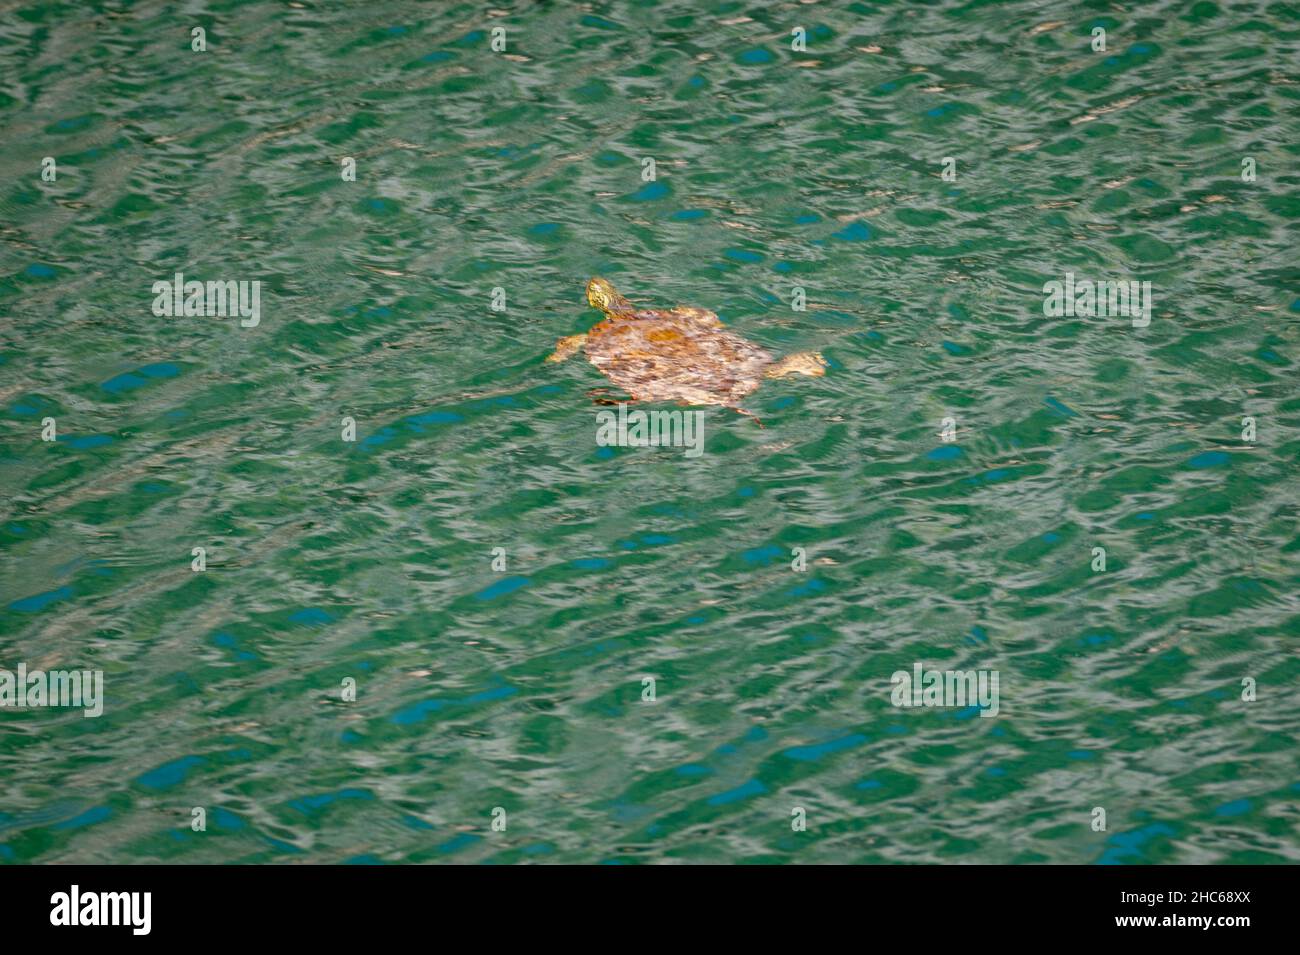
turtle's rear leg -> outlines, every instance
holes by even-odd
[[[825,369],[828,363],[819,352],[798,352],[789,355],[768,367],[764,373],[767,378],[780,378],[795,374],[801,374],[814,377],[820,377],[825,375]]]
[[[572,356],[576,352],[583,347],[587,338],[586,334],[579,334],[562,338],[557,341],[555,352],[548,356],[545,361],[551,363],[561,362]]]

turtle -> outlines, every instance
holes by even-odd
[[[669,309],[643,309],[632,304],[606,280],[596,277],[587,282],[586,295],[590,305],[603,311],[606,318],[584,333],[560,338],[547,362],[562,362],[582,348],[591,364],[635,401],[673,401],[689,405],[719,405],[753,417],[739,402],[759,387],[764,378],[778,378],[793,374],[822,377],[828,364],[818,352],[796,352],[779,360],[759,346],[727,329],[715,313],[702,308],[679,306]]]

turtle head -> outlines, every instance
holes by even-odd
[[[630,307],[630,303],[604,278],[593,278],[587,283],[586,292],[588,302],[593,307],[608,312],[626,309]]]

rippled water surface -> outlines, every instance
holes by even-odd
[[[210,3],[27,3],[5,6],[0,50],[0,667],[102,669],[107,700],[98,720],[64,709],[0,709],[0,862],[186,862],[1298,862],[1300,333],[1300,12],[1283,3],[848,3]],[[609,385],[585,360],[543,364],[555,341],[595,323],[581,290],[596,274],[642,304],[702,306],[775,354],[820,349],[828,376],[766,382],[746,403],[765,426],[717,407],[706,412],[705,449],[596,447],[593,389]],[[1000,712],[892,706],[890,674],[917,665],[998,672]],[[1151,281],[1155,308],[1146,328],[1123,317],[1045,317],[1043,285],[1066,276]],[[153,315],[151,286],[179,272],[197,280],[262,281],[260,321]]]

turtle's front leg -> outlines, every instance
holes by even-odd
[[[545,362],[561,362],[572,356],[576,352],[582,348],[587,338],[586,334],[579,334],[562,338],[557,341],[555,352],[546,358]]]
[[[612,397],[616,394],[609,388],[601,387],[599,388],[590,389],[587,393],[594,403],[600,405],[610,405],[629,404],[634,403],[636,399],[632,397]]]

